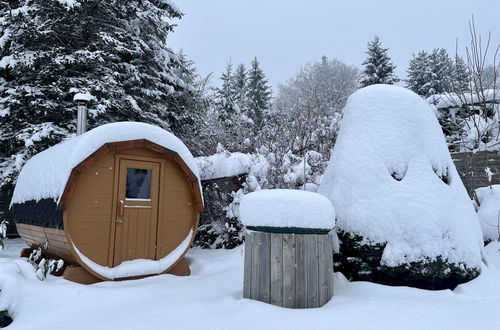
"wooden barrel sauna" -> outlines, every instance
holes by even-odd
[[[203,202],[196,162],[187,148],[178,138],[158,127],[142,123],[125,122],[104,125],[52,147],[38,154],[28,161],[20,173],[11,204],[18,231],[24,241],[32,247],[48,242],[47,253],[83,267],[87,271],[99,279],[110,280],[144,276],[167,272],[180,262],[192,243],[197,229],[199,214],[203,209]]]

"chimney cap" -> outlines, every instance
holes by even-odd
[[[73,98],[73,101],[81,101],[88,102],[95,98],[89,93],[76,93]]]

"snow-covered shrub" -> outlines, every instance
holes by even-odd
[[[63,259],[47,259],[42,256],[44,252],[47,248],[47,242],[45,242],[44,245],[33,250],[27,260],[33,267],[35,271],[36,276],[38,279],[43,281],[47,276],[49,274],[60,271],[64,265]]]
[[[479,275],[481,259],[482,239],[476,214],[450,156],[441,130],[434,114],[426,102],[413,92],[400,87],[384,85],[375,85],[357,91],[348,99],[338,138],[329,164],[318,190],[332,201],[337,215],[337,229],[341,242],[338,269],[351,279],[360,279],[395,285],[409,285],[424,288],[452,288]]]
[[[500,241],[500,185],[492,185],[487,187],[483,187],[476,189],[476,194],[478,198],[479,206],[477,211],[483,235],[483,238],[486,244],[492,241]]]
[[[0,222],[0,251],[2,251],[4,249],[5,245],[4,239],[6,238],[7,232],[7,225],[9,222],[5,220],[4,220]]]
[[[2,328],[6,327],[12,323],[12,319],[9,315],[7,311],[0,311],[0,328]]]
[[[261,189],[262,184],[266,186],[269,164],[266,158],[260,153],[251,154],[235,153],[230,153],[221,145],[217,146],[218,153],[211,156],[196,158],[200,168],[200,176],[202,181],[205,203],[205,210],[201,216],[201,222],[194,245],[206,248],[233,248],[243,243],[243,226],[239,219],[239,201],[244,194]]]

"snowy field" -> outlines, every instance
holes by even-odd
[[[243,246],[232,250],[210,250],[192,249],[188,255],[191,263],[192,275],[188,277],[164,275],[134,281],[101,283],[87,286],[72,283],[53,276],[42,282],[36,279],[25,261],[16,257],[24,244],[19,240],[7,240],[7,250],[0,253],[0,309],[7,304],[14,315],[15,322],[7,329],[247,329],[483,329],[500,329],[500,243],[493,243],[486,247],[486,262],[478,278],[451,291],[429,291],[405,287],[391,287],[364,282],[349,282],[339,273],[335,273],[335,296],[328,304],[318,309],[302,310],[290,310],[242,298],[243,260]]]

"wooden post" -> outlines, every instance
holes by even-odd
[[[319,307],[327,303],[333,295],[333,279],[332,240],[330,235],[306,234],[285,234],[253,231],[247,233],[245,247],[244,282],[243,297],[270,303],[279,306],[291,308],[312,308]]]

